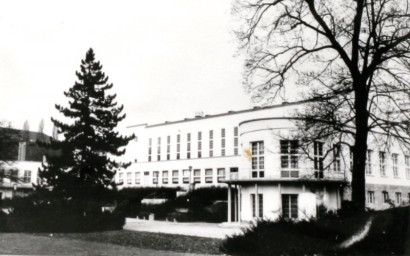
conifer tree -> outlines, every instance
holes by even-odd
[[[126,168],[129,164],[118,162],[112,159],[125,153],[124,147],[134,136],[121,136],[115,129],[120,121],[126,117],[122,114],[123,106],[118,106],[115,100],[116,94],[108,94],[108,90],[112,88],[113,84],[108,82],[108,78],[102,71],[102,65],[95,58],[93,50],[89,49],[84,60],[81,61],[81,71],[75,73],[79,80],[64,94],[69,100],[69,108],[56,104],[56,109],[72,122],[67,123],[61,122],[53,118],[50,118],[64,139],[60,141],[54,139],[48,147],[60,151],[58,155],[49,157],[39,173],[40,181],[37,189],[47,189],[55,197],[82,203],[91,201],[98,202],[106,191],[115,188],[114,177],[117,170],[121,168]]]

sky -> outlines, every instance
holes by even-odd
[[[193,117],[196,111],[203,111],[206,115],[253,107],[249,96],[243,89],[243,56],[238,55],[238,43],[233,32],[235,18],[231,14],[232,0],[167,0],[145,1],[136,0],[98,1],[60,1],[50,0],[22,1],[0,0],[0,121],[11,122],[12,127],[22,129],[26,119],[32,131],[37,131],[41,120],[44,119],[46,133],[50,134],[52,130],[50,116],[63,121],[63,116],[54,108],[55,103],[66,106],[69,100],[63,95],[76,81],[75,71],[79,70],[81,61],[90,47],[94,49],[96,59],[100,61],[106,74],[114,85],[111,93],[116,93],[118,103],[123,105],[127,118],[119,125],[123,127],[144,123],[150,124]]]

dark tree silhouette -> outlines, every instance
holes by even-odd
[[[255,100],[267,105],[285,95],[288,91],[299,92],[293,99],[306,100],[306,110],[299,112],[299,126],[307,142],[329,137],[338,142],[351,146],[353,155],[352,184],[352,199],[359,210],[365,210],[365,164],[367,145],[369,134],[381,132],[392,136],[408,148],[409,142],[407,127],[409,116],[409,109],[407,105],[409,101],[410,77],[410,20],[409,1],[405,0],[336,0],[256,0],[244,3],[239,1],[233,9],[245,23],[238,35],[249,57],[246,63],[245,83]]]
[[[49,146],[61,153],[56,156],[50,156],[39,174],[41,180],[38,190],[50,190],[52,195],[59,199],[75,201],[86,212],[87,202],[98,202],[109,189],[116,188],[113,178],[118,168],[125,168],[128,164],[121,163],[114,160],[115,157],[120,156],[126,152],[124,148],[133,137],[121,136],[115,129],[118,123],[125,118],[125,114],[121,114],[124,106],[118,106],[115,101],[116,95],[108,95],[108,90],[112,88],[113,84],[107,83],[108,79],[101,70],[102,66],[94,57],[94,53],[91,48],[86,54],[85,59],[81,61],[81,71],[76,73],[78,80],[64,95],[69,99],[69,107],[64,107],[56,104],[56,109],[72,122],[64,123],[52,118],[52,121],[64,138],[62,141],[53,140]]]

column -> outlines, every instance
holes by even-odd
[[[241,196],[241,185],[238,185],[238,222],[241,223],[241,211],[242,207]]]
[[[255,215],[257,219],[259,215],[259,207],[258,192],[258,186],[256,182],[255,185]]]
[[[232,194],[231,190],[231,186],[232,185],[228,184],[228,206],[227,204],[228,210],[228,223],[231,223],[231,218],[232,214],[231,213],[232,200],[231,196],[232,198],[231,192]]]
[[[237,185],[235,185],[234,196],[234,222],[237,222],[238,220],[238,195],[237,190],[238,192]]]

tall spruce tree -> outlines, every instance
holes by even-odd
[[[117,162],[113,158],[123,155],[125,151],[124,147],[134,136],[120,136],[115,129],[120,121],[126,117],[122,114],[123,106],[118,106],[115,100],[116,96],[108,94],[108,90],[112,88],[113,84],[107,83],[108,79],[102,71],[102,65],[95,58],[93,50],[89,49],[86,54],[85,60],[81,60],[81,71],[75,73],[79,80],[64,94],[69,100],[69,108],[56,104],[56,109],[72,122],[64,123],[52,118],[51,119],[60,134],[65,138],[61,141],[53,140],[49,146],[61,153],[56,156],[50,156],[39,173],[40,182],[37,188],[49,190],[54,197],[73,201],[86,206],[89,201],[98,202],[109,189],[115,188],[114,175],[119,168],[126,168],[129,164]]]

